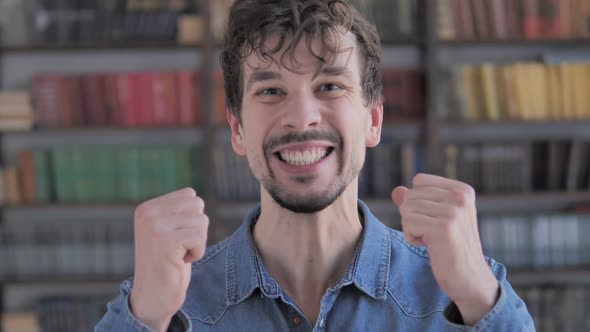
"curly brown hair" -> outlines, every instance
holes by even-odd
[[[281,57],[281,65],[286,68],[284,58],[288,53],[289,59],[297,63],[293,56],[295,48],[303,38],[309,51],[318,61],[318,70],[331,61],[336,54],[346,50],[339,50],[338,35],[349,31],[354,34],[361,52],[363,63],[361,77],[363,97],[367,106],[382,99],[382,85],[380,75],[380,56],[381,52],[379,36],[374,25],[370,23],[354,8],[342,0],[236,0],[230,11],[223,49],[220,56],[220,61],[223,72],[227,107],[241,121],[241,105],[244,81],[242,67],[245,58],[254,52],[264,61],[272,61],[271,56],[286,47]],[[314,37],[319,37],[324,48],[322,54],[315,53],[311,46]],[[270,49],[265,43],[269,37],[277,35],[280,42]]]

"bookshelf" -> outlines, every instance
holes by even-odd
[[[447,105],[444,87],[447,83],[444,73],[448,67],[468,63],[492,62],[539,61],[547,54],[590,54],[590,43],[584,38],[530,40],[519,38],[504,40],[440,40],[437,7],[439,1],[424,1],[420,23],[422,35],[418,37],[388,40],[383,43],[383,67],[388,68],[419,68],[425,74],[425,118],[384,124],[383,141],[398,145],[423,145],[425,149],[424,171],[441,175],[445,173],[444,148],[446,144],[473,144],[527,142],[539,140],[571,140],[590,141],[590,120],[541,121],[461,122],[441,121],[437,114]],[[205,111],[214,109],[214,69],[217,69],[218,44],[213,40],[209,14],[204,16],[204,40],[197,45],[179,45],[173,42],[104,43],[71,45],[41,45],[0,47],[0,87],[11,89],[26,86],[36,73],[50,68],[62,73],[90,73],[107,69],[111,71],[199,68],[201,73],[200,108]],[[230,234],[256,202],[252,200],[240,201],[222,201],[216,194],[216,172],[220,171],[213,157],[228,138],[227,130],[216,127],[213,112],[206,112],[202,127],[180,128],[58,128],[19,132],[0,132],[1,160],[13,163],[17,158],[17,152],[23,149],[73,145],[82,146],[129,144],[150,145],[165,142],[169,144],[204,144],[205,199],[210,219],[224,221],[210,223],[210,239],[219,240]],[[577,206],[590,204],[590,188],[583,190],[567,191],[563,190],[531,191],[519,193],[482,193],[477,196],[478,211],[481,215],[547,213],[570,211]],[[75,221],[82,217],[92,219],[132,220],[136,204],[115,202],[91,204],[46,204],[7,206],[2,208],[2,220],[14,222],[38,221],[58,219]],[[510,279],[516,286],[545,285],[588,285],[590,281],[590,268],[583,266],[575,268],[510,270]],[[39,284],[79,284],[104,282],[116,284],[128,276],[89,276],[12,278],[0,280],[0,300],[5,287]],[[397,210],[387,197],[369,197],[365,200],[375,214],[391,226],[399,227]],[[203,12],[210,12],[209,1],[200,0]],[[3,301],[0,301],[0,315],[3,310]]]

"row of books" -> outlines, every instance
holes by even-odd
[[[102,277],[129,275],[133,270],[134,253],[133,248],[133,220],[102,220],[98,221],[88,220],[75,221],[67,220],[42,221],[31,220],[24,223],[19,223],[7,221],[0,226],[0,282],[4,279],[14,280],[68,278],[80,277],[84,278],[91,277],[96,279]]]
[[[421,22],[423,11],[423,0],[349,0],[348,2],[356,8],[371,22],[375,24],[379,33],[381,40],[385,42],[389,42],[401,39],[410,39],[417,38],[421,33],[421,28],[419,24]]]
[[[30,308],[30,311],[14,312],[10,312],[0,315],[2,331],[9,332],[64,332],[93,331],[96,324],[106,312],[107,308],[106,304],[116,296],[116,294],[106,294],[102,295],[82,296],[46,296],[39,299],[35,308]]]
[[[23,150],[19,152],[19,165],[15,167],[6,167],[3,172],[4,202],[8,205],[25,205],[54,203],[91,203],[138,202],[189,186],[202,189],[202,172],[200,159],[203,153],[199,146],[170,146],[125,146],[61,147],[50,149]]]
[[[590,1],[584,0],[438,0],[439,37],[444,40],[478,40],[531,39],[590,38]]]
[[[179,19],[185,15],[197,15],[198,11],[194,1],[184,0],[135,0],[89,1],[65,0],[55,1],[24,0],[22,1],[4,1],[0,2],[1,9],[0,22],[4,32],[4,44],[20,46],[31,44],[65,44],[69,45],[97,43],[114,43],[128,41],[175,41],[177,36],[177,27]]]
[[[203,148],[199,146],[125,146],[57,147],[49,149],[26,149],[18,152],[18,164],[4,167],[0,183],[0,201],[9,206],[61,203],[69,204],[84,203],[137,203],[188,186],[203,192]],[[364,197],[374,197],[387,198],[395,185],[411,183],[413,175],[425,169],[425,152],[424,147],[409,143],[384,142],[378,146],[368,150],[365,165],[359,177],[359,193]],[[260,185],[251,173],[246,158],[237,155],[232,149],[228,133],[214,151],[214,160],[216,167],[216,196],[222,201],[246,201],[259,200]]]
[[[38,128],[107,127],[163,127],[177,126],[186,127],[202,125],[204,119],[203,112],[200,108],[200,74],[195,71],[185,70],[172,72],[135,72],[103,73],[76,75],[52,74],[38,74],[33,79],[33,92],[36,103],[37,122]],[[395,122],[401,119],[421,118],[424,114],[423,98],[424,94],[423,74],[416,69],[390,68],[383,70],[384,122]],[[221,127],[227,125],[225,109],[225,97],[222,72],[218,70],[213,74],[214,86],[214,124]]]
[[[188,186],[202,188],[203,179],[202,146],[130,146],[58,147],[50,149],[27,149],[19,152],[19,165],[12,167],[6,167],[3,172],[3,201],[8,205],[26,205],[55,203],[140,202]],[[514,193],[538,191],[577,191],[590,189],[590,142],[580,141],[540,141],[538,142],[449,144],[445,146],[445,176],[463,181],[473,186],[478,193]],[[387,198],[393,187],[400,184],[410,184],[413,176],[425,169],[425,151],[423,146],[411,143],[389,142],[385,139],[380,145],[367,151],[367,157],[359,178],[359,194],[363,197]],[[216,194],[221,201],[242,201],[257,200],[259,196],[259,183],[251,173],[246,159],[235,154],[229,142],[221,142],[214,151],[214,160],[216,167]]]
[[[588,315],[590,308],[590,287],[586,286],[570,286],[566,287],[536,287],[516,288],[515,290],[526,304],[531,315],[537,332],[552,332],[556,331],[569,332],[590,331],[590,318]]]
[[[478,65],[467,64],[451,67],[448,73],[449,103],[447,107],[441,107],[441,118],[456,121],[485,121],[586,119],[590,118],[590,98],[587,92],[590,88],[590,62],[562,63],[519,62],[511,64],[498,64],[486,63]]]
[[[192,127],[202,124],[200,105],[200,76],[198,72],[191,70],[182,71],[101,73],[77,75],[49,74],[39,74],[33,77],[32,87],[36,108],[36,123],[39,128],[104,127]],[[224,106],[223,91],[219,105],[223,113]],[[220,83],[219,88],[224,89]]]
[[[33,128],[34,122],[34,116],[33,105],[31,95],[28,91],[0,91],[0,131],[5,130],[29,130]]]
[[[590,266],[590,240],[587,236],[590,232],[590,214],[562,213],[542,215],[484,216],[479,221],[480,235],[485,254],[492,257],[511,268],[533,268],[540,269],[585,266]]]
[[[463,181],[472,185],[477,192],[484,193],[510,193],[540,191],[582,191],[590,189],[590,142],[578,141],[548,141],[543,142],[531,142],[503,144],[499,143],[490,143],[448,144],[445,148],[445,176]]]

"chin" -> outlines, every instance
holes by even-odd
[[[300,199],[282,199],[279,197],[273,197],[274,201],[278,204],[283,208],[288,210],[294,213],[305,214],[314,214],[320,212],[332,204],[338,197],[324,197],[313,198],[315,197],[307,197]]]
[[[313,214],[320,212],[331,205],[333,203],[339,198],[346,188],[346,186],[337,186],[319,193],[310,194],[309,191],[298,194],[288,193],[275,186],[264,186],[275,202],[283,208],[295,213]]]

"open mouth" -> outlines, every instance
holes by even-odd
[[[290,151],[288,150],[276,152],[274,154],[278,159],[285,163],[290,165],[301,166],[310,165],[318,162],[324,159],[328,156],[334,151],[334,147],[315,147],[301,151]]]

